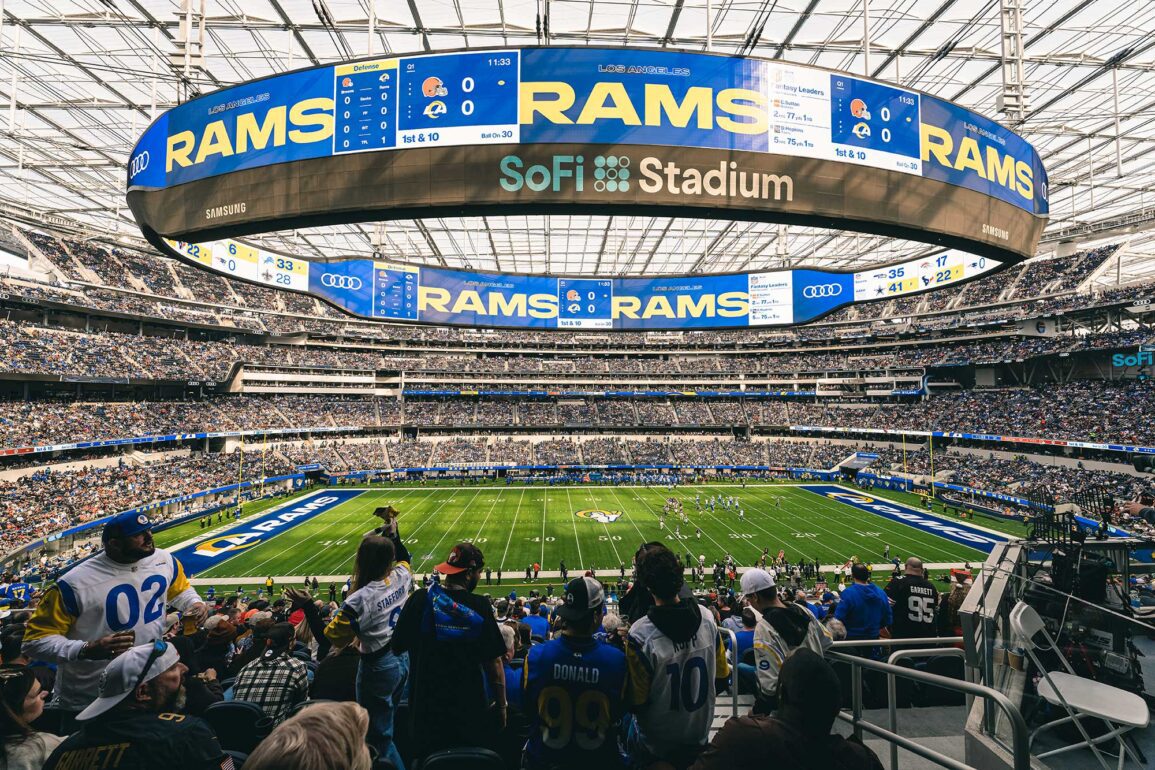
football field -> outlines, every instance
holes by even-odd
[[[537,561],[544,572],[555,572],[563,558],[569,571],[594,568],[608,577],[630,561],[640,543],[660,539],[680,554],[704,555],[709,563],[730,553],[741,566],[753,565],[766,548],[773,558],[781,549],[791,562],[816,559],[823,565],[841,564],[854,557],[881,566],[887,544],[893,559],[915,555],[930,563],[981,563],[986,553],[949,534],[962,526],[997,539],[1022,534],[1018,523],[982,520],[978,526],[917,510],[915,496],[884,492],[885,497],[827,484],[697,485],[674,488],[625,486],[511,486],[495,485],[342,488],[310,491],[295,498],[248,504],[243,520],[200,529],[196,520],[156,533],[157,545],[175,550],[197,580],[319,577],[350,575],[358,540],[380,522],[371,513],[377,506],[392,505],[400,511],[399,530],[412,554],[414,572],[424,574],[444,559],[454,542],[470,539],[484,551],[487,567],[502,571],[506,582],[524,576],[526,567]],[[688,523],[670,514],[662,527],[659,515],[670,496],[681,501]],[[745,518],[734,508],[708,510],[707,499],[736,496]],[[864,499],[901,513],[897,518],[860,505]]]

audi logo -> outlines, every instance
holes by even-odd
[[[804,287],[802,291],[803,297],[809,299],[834,297],[839,296],[842,292],[843,288],[841,284],[825,284],[823,285],[813,285]]]
[[[363,285],[363,281],[359,277],[324,273],[321,278],[321,284],[327,287],[354,290],[359,290]]]
[[[148,151],[143,151],[131,159],[129,166],[129,174],[130,178],[135,176],[143,171],[148,167],[150,160],[150,156]]]

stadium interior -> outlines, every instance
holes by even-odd
[[[770,723],[788,711],[787,667],[773,699],[741,682],[739,640],[747,575],[771,574],[784,600],[831,619],[862,564],[888,595],[914,558],[937,589],[926,641],[893,628],[858,637],[840,622],[816,623],[836,641],[824,651],[842,700],[832,730],[877,755],[844,767],[1075,768],[1144,765],[1155,750],[1147,709],[1155,700],[1155,583],[1155,266],[1151,102],[1155,81],[1155,9],[1140,1],[772,3],[713,0],[496,0],[377,2],[15,0],[0,15],[0,123],[0,528],[2,669],[78,662],[29,650],[37,615],[105,551],[112,521],[143,516],[207,603],[207,620],[169,596],[164,638],[188,636],[187,716],[207,723],[205,767],[360,767],[367,733],[373,768],[570,768],[534,754],[531,730],[558,728],[529,701],[516,702],[485,751],[428,739],[439,731],[401,684],[386,709],[352,685],[375,653],[323,640],[342,619],[375,505],[396,505],[416,589],[428,589],[454,543],[467,540],[487,553],[481,586],[499,625],[514,630],[503,681],[531,683],[532,648],[556,643],[576,577],[597,578],[606,594],[600,643],[642,649],[626,598],[646,592],[643,542],[666,542],[702,610],[721,630],[733,674],[710,694],[711,720],[693,757],[622,745],[606,767],[794,767],[802,764],[743,764],[719,742],[732,716]],[[666,49],[764,58],[838,70],[949,99],[1013,131],[1036,147],[1050,178],[1050,215],[1033,257],[957,285],[846,306],[806,324],[760,327],[635,330],[395,323],[356,316],[320,296],[239,279],[160,251],[144,238],[122,190],[132,148],[152,119],[196,97],[265,76],[371,56],[557,45]],[[510,213],[307,226],[243,239],[306,262],[356,257],[437,268],[592,278],[694,276],[800,267],[857,272],[942,251],[904,238],[794,224],[627,213]],[[229,629],[229,662],[256,661],[281,621],[291,622],[313,691],[279,712],[242,713],[241,666],[227,665],[205,686],[203,653]],[[324,758],[276,765],[265,754],[313,709],[346,699],[366,706],[352,759],[337,759],[323,724],[301,724]],[[79,726],[55,693],[44,716],[27,724],[9,703],[0,718],[8,760],[32,730],[56,736],[37,766],[73,768],[52,749]],[[290,535],[266,528],[252,544],[236,540],[237,523],[267,521],[322,490],[365,493]],[[326,632],[317,640],[292,589],[302,584],[315,596]],[[1030,612],[1058,646],[1036,654]],[[1116,692],[1138,699],[1141,714],[1105,708]],[[1041,726],[1076,711],[1092,717],[1034,735]],[[750,753],[787,757],[770,736]],[[818,507],[803,491],[823,491],[839,510]],[[1087,699],[1063,690],[1061,677],[1084,683]],[[78,624],[60,639],[98,643]],[[545,632],[523,622],[543,609]]]

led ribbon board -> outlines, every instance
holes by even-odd
[[[987,118],[935,97],[836,72],[776,61],[656,50],[526,47],[375,59],[307,69],[254,81],[191,100],[163,114],[146,131],[130,157],[127,200],[146,237],[161,249],[165,237],[216,251],[209,241],[286,228],[408,217],[554,212],[706,217],[784,222],[884,234],[960,249],[987,260],[982,268],[949,264],[951,273],[982,272],[1032,256],[1048,214],[1046,174],[1035,150],[1023,139]],[[542,276],[543,286],[527,286],[528,295],[555,295],[556,322],[596,317],[635,287],[568,285],[559,289]],[[432,270],[410,268],[412,288],[445,288]],[[594,293],[596,308],[565,317],[571,289],[582,297]],[[400,317],[378,312],[378,299],[337,302],[369,317]],[[857,300],[859,282],[881,281],[868,271],[853,275],[840,297]],[[312,266],[280,286],[313,292]],[[779,272],[766,279],[783,293],[806,287],[796,274],[788,291]],[[916,289],[909,265],[886,281],[908,281],[897,294]],[[375,269],[329,270],[377,283]],[[432,304],[428,320],[461,313]],[[405,298],[405,275],[384,296]],[[255,256],[250,248],[233,243],[234,260]],[[468,278],[485,290],[504,278]],[[247,278],[260,281],[263,264]]]
[[[357,259],[319,262],[299,259],[263,250],[232,240],[195,243],[162,240],[162,248],[217,272],[277,288],[306,291],[361,317],[385,320],[486,327],[655,330],[784,326],[811,321],[852,303],[903,296],[967,281],[1003,266],[996,260],[955,251],[853,273],[810,269],[686,276],[595,278],[473,272]]]

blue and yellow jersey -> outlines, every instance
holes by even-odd
[[[183,611],[199,599],[189,582],[179,561],[167,551],[158,548],[152,555],[130,565],[118,564],[103,553],[69,568],[45,593],[27,625],[23,649],[32,658],[66,664],[59,667],[56,690],[63,708],[85,707],[95,697],[100,674],[108,661],[78,660],[84,642],[124,631],[133,631],[137,645],[160,639],[165,632],[165,617],[170,606]]]
[[[413,578],[408,562],[404,561],[395,564],[392,570],[384,580],[373,581],[348,596],[337,614],[325,629],[325,635],[334,645],[343,646],[349,644],[355,637],[359,639],[362,653],[375,653],[388,646],[401,611],[412,589]]]
[[[557,639],[531,647],[523,671],[523,709],[532,725],[525,753],[531,767],[618,767],[617,734],[629,681],[625,655],[621,650],[590,638],[582,639],[563,636]]]

